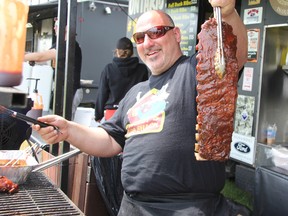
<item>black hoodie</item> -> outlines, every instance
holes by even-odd
[[[114,57],[112,63],[107,64],[102,72],[100,79],[99,87],[96,100],[95,113],[95,120],[101,120],[104,115],[104,110],[109,109],[117,109],[119,103],[131,87],[140,82],[147,80],[149,72],[147,68],[144,64],[140,63],[138,58],[136,57],[122,58]]]

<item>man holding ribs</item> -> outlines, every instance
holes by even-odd
[[[139,18],[136,26],[137,30],[133,37],[137,45],[138,54],[144,63],[148,66],[152,73],[149,80],[138,84],[129,91],[119,105],[118,109],[112,118],[102,124],[97,128],[88,128],[54,115],[40,117],[39,120],[57,126],[62,133],[58,133],[53,127],[41,128],[37,125],[32,126],[48,143],[56,143],[64,139],[88,154],[103,157],[111,157],[123,151],[123,159],[121,179],[125,191],[118,216],[152,215],[162,216],[177,215],[183,216],[206,215],[247,215],[247,212],[236,212],[231,209],[227,201],[220,193],[225,183],[225,168],[224,159],[204,158],[206,160],[197,160],[194,154],[197,118],[197,103],[201,103],[201,98],[196,100],[199,81],[203,79],[213,79],[213,73],[203,74],[196,79],[197,72],[196,65],[202,71],[215,71],[214,56],[204,56],[203,53],[208,52],[202,47],[205,42],[205,36],[203,36],[202,44],[197,46],[199,53],[189,57],[183,55],[180,48],[181,35],[180,30],[174,23],[170,16],[163,12],[154,10],[142,14]],[[230,25],[234,35],[238,38],[236,42],[232,37],[236,48],[232,51],[224,46],[224,50],[235,54],[226,63],[226,73],[222,78],[236,76],[246,61],[247,53],[247,33],[241,19],[234,8],[236,0],[210,0],[212,7],[220,6],[222,14],[222,21]],[[206,61],[210,62],[206,68],[201,68]],[[238,67],[233,68],[229,65],[236,62]],[[200,135],[197,143],[206,138]],[[202,106],[201,110],[210,109]],[[202,122],[200,129],[204,130]],[[217,140],[222,143],[222,137]],[[205,145],[210,143],[205,141]]]

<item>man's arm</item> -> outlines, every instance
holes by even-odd
[[[243,67],[247,60],[248,44],[247,34],[247,30],[241,18],[235,9],[235,0],[210,0],[212,7],[220,6],[221,8],[222,20],[227,23],[233,27],[233,32],[237,37],[237,51],[236,55],[238,60],[239,70]]]
[[[236,55],[238,60],[239,70],[242,68],[247,61],[248,44],[247,35],[247,30],[241,19],[235,9],[234,12],[227,17],[223,18],[223,21],[227,22],[229,24],[233,27],[233,32],[237,37],[237,51]]]
[[[33,129],[37,131],[45,142],[51,144],[57,143],[65,140],[82,151],[95,156],[104,157],[110,157],[118,154],[123,151],[121,147],[102,127],[94,128],[90,128],[65,119],[62,117],[55,115],[46,115],[48,116],[39,117],[38,120],[42,121],[57,127],[61,131],[59,132],[52,127],[51,126],[40,129],[39,125],[32,125]]]
[[[52,60],[56,59],[56,49],[49,49],[49,50],[41,52],[28,53],[24,55],[24,61],[29,61],[42,62],[50,60]]]

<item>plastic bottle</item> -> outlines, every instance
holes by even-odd
[[[272,124],[274,125],[268,125],[267,130],[267,144],[270,145],[274,144],[276,139],[277,128],[276,124]]]
[[[35,87],[31,96],[33,103],[32,109],[28,112],[27,113],[26,115],[32,117],[32,118],[36,118],[42,116],[43,108],[43,99],[41,94],[39,93],[37,88],[38,82],[41,79],[37,78],[26,78],[29,80],[35,80]]]

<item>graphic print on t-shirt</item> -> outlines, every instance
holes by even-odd
[[[133,107],[131,107],[127,113],[128,117],[130,123],[126,126],[127,130],[126,138],[135,135],[150,133],[155,133],[160,132],[163,128],[165,117],[165,110],[167,101],[166,100],[168,96],[167,90],[168,84],[166,84],[161,90],[153,89],[148,92],[141,98],[137,101]]]

